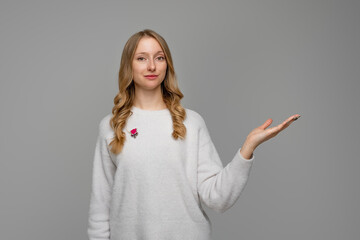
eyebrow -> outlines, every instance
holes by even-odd
[[[141,54],[149,54],[146,52],[139,52],[141,53],[137,53],[136,55]],[[158,53],[157,51],[155,55],[159,53],[163,53],[163,51],[158,51]]]

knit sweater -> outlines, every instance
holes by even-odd
[[[106,115],[100,122],[93,161],[92,182],[87,232],[89,240],[212,240],[212,223],[202,207],[204,205],[218,213],[222,213],[234,205],[245,187],[254,158],[246,159],[241,155],[239,148],[230,162],[224,168],[211,138],[204,120],[201,115],[193,110],[185,108],[187,117],[184,121],[187,130],[185,139],[175,140],[172,136],[173,127],[171,115],[169,109],[155,110],[145,110],[132,106],[131,110],[133,113],[128,119],[125,127],[126,139],[122,152],[116,155],[111,152],[109,144],[114,134],[109,122],[112,114]],[[136,127],[137,135],[133,137],[130,131]]]

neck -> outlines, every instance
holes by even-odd
[[[135,96],[133,104],[136,107],[146,110],[159,110],[167,108],[167,107],[163,99],[161,91],[161,87],[160,86],[154,90],[148,90],[140,89],[135,87]]]

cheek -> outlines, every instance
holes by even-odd
[[[162,71],[165,73],[166,73],[167,68],[167,64],[165,64],[161,66]]]
[[[144,70],[140,67],[142,66],[137,65],[133,65],[132,70],[133,68],[133,73],[136,74],[138,74],[142,72]]]

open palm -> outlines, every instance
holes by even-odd
[[[254,149],[262,143],[274,137],[280,132],[289,126],[293,121],[297,120],[300,116],[299,114],[295,114],[287,119],[285,121],[278,125],[267,129],[266,128],[270,126],[273,120],[270,118],[265,121],[262,125],[252,130],[247,137],[246,141],[249,147],[250,145],[252,149]]]

